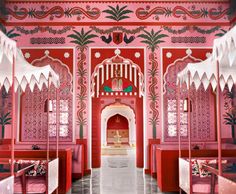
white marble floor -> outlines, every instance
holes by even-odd
[[[161,194],[156,184],[156,179],[154,179],[148,175],[143,174],[143,169],[139,169],[135,167],[135,149],[128,150],[128,155],[112,156],[102,156],[102,167],[99,169],[93,169],[92,174],[74,182],[70,193],[73,194]]]

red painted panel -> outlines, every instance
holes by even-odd
[[[126,79],[123,77],[122,80],[123,89],[127,88],[128,86],[132,86],[132,92],[138,92],[138,89],[130,80]],[[112,80],[114,79],[108,79],[110,80],[105,80],[104,84],[100,86],[100,91],[104,91],[105,93],[104,87],[107,86],[111,88],[112,88]],[[101,77],[100,80],[101,82]],[[106,73],[106,70],[105,71]]]
[[[179,191],[179,182],[178,163],[179,151],[178,149],[174,150],[169,149],[167,150],[158,148],[157,150],[156,148],[156,156],[157,176],[157,180],[158,188],[159,186],[161,192],[168,192]],[[192,150],[192,157],[217,157],[218,152],[215,150],[203,149],[205,150]],[[222,156],[225,157],[235,157],[235,150],[231,150],[227,149],[229,150],[222,150]],[[181,155],[182,153],[182,157],[188,157],[188,150],[182,150]]]
[[[30,63],[36,59],[39,59],[45,56],[45,51],[48,50],[49,52],[49,56],[55,59],[59,59],[63,64],[67,65],[70,70],[70,72],[73,76],[73,61],[74,55],[73,50],[72,48],[60,49],[51,49],[53,48],[47,49],[38,49],[35,48],[31,49],[22,49],[23,54],[28,53],[30,54],[30,57],[26,60]],[[68,56],[70,57],[64,57],[65,53],[66,53],[70,54]]]
[[[146,172],[149,174],[151,174],[151,176],[156,177],[156,172],[153,172],[152,168],[154,167],[152,166],[156,166],[156,163],[154,163],[156,160],[156,154],[157,153],[153,152],[153,145],[157,145],[160,144],[160,139],[149,139],[148,142],[148,158],[147,156],[148,162],[147,160],[148,165],[148,169],[146,169]]]
[[[108,130],[117,129],[127,129],[129,128],[128,124],[128,120],[125,117],[118,114],[116,115],[115,115],[108,120],[107,127]]]
[[[99,168],[101,165],[101,118],[100,103],[100,99],[96,98],[92,98],[92,168]]]
[[[184,58],[187,54],[186,53],[186,49],[188,48],[164,48],[162,53],[163,61],[163,75],[164,75],[168,66],[173,63],[178,59]],[[191,48],[192,53],[191,56],[192,56],[199,59],[205,60],[206,58],[206,54],[207,52],[211,53],[212,49],[198,48]],[[172,55],[170,58],[166,57],[166,55],[169,51]]]
[[[136,103],[136,166],[139,168],[143,168],[143,156],[144,158],[143,151],[143,98],[137,98]]]
[[[83,155],[84,163],[84,170],[83,174],[86,174],[84,173],[88,170],[87,163],[88,163],[87,160],[88,155],[86,154],[88,154],[87,149],[87,139],[76,139],[76,144],[81,145],[83,145],[84,151],[84,157]]]
[[[112,57],[116,55],[115,54],[114,52],[116,48],[92,48],[91,51],[91,73],[93,72],[95,67],[99,64],[103,62],[104,60]],[[142,48],[119,48],[121,52],[120,56],[124,57],[124,58],[132,60],[134,63],[138,64],[144,74],[144,49]],[[99,58],[94,57],[97,52],[101,53]],[[140,53],[140,57],[138,58],[135,57],[135,53],[138,52]]]

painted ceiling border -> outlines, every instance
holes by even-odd
[[[109,0],[84,0],[86,1],[78,0],[57,0],[53,1],[47,0],[38,0],[40,1],[32,0],[8,0],[7,3],[34,3],[36,4],[45,2],[46,3],[141,3],[155,3],[153,4],[160,3],[191,3],[189,4],[196,3],[203,4],[207,3],[216,4],[228,3],[229,5],[230,1],[228,0],[207,0],[203,1],[199,0],[195,0],[191,1],[187,0],[156,0],[158,1],[150,0],[136,0],[138,1],[130,0],[113,0],[115,1]]]
[[[230,21],[225,22],[180,22],[135,22],[118,22],[120,23],[112,22],[5,22],[4,25],[9,26],[18,26],[23,24],[25,26],[70,26],[217,26],[230,26]]]

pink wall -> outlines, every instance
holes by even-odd
[[[120,1],[113,3],[105,0],[97,2],[90,2],[84,1],[79,3],[75,2],[58,2],[54,3],[48,2],[23,1],[17,2],[9,2],[7,6],[10,8],[10,14],[7,23],[7,31],[12,30],[21,35],[15,38],[19,47],[39,48],[61,48],[72,47],[76,48],[74,67],[77,73],[80,64],[83,64],[84,69],[89,72],[90,66],[90,60],[89,49],[92,47],[126,47],[145,48],[145,59],[144,70],[146,85],[146,100],[144,104],[146,107],[146,118],[144,121],[147,127],[146,140],[152,137],[152,126],[149,121],[153,118],[156,118],[157,137],[162,137],[162,128],[163,120],[161,99],[163,82],[162,76],[163,70],[162,48],[192,48],[196,47],[201,48],[211,48],[217,33],[222,33],[221,29],[228,30],[229,26],[229,22],[227,13],[229,6],[227,2],[219,2],[205,1],[201,3],[177,2]],[[88,72],[83,79],[83,84],[79,83],[79,76],[75,72],[76,80],[75,94],[80,94],[81,88],[85,89],[83,94],[85,98],[82,103],[86,105],[81,109],[80,101],[76,99],[77,108],[76,112],[82,112],[82,117],[86,119],[86,123],[84,127],[85,138],[87,138],[87,134],[90,112],[88,104],[89,100],[89,85],[90,79]],[[75,30],[82,33],[82,29],[86,32],[96,35],[86,47],[82,48],[71,42],[73,39],[67,36],[73,34]],[[148,33],[152,33],[157,32],[161,29],[160,33],[169,36],[160,39],[164,41],[156,45],[152,53],[151,45],[147,45],[142,37]],[[106,10],[111,9],[107,6],[117,7],[118,4],[120,8],[124,6],[131,12],[124,15],[128,17],[121,20],[121,18],[112,19]],[[154,63],[157,71],[153,78],[151,77],[150,72]],[[116,33],[120,33],[122,38],[119,43],[115,38]],[[79,125],[76,125],[76,138],[78,138]],[[156,95],[156,99],[152,102],[151,96]],[[78,120],[76,115],[76,122]]]

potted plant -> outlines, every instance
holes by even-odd
[[[2,140],[4,138],[5,130],[5,125],[11,124],[10,120],[11,122],[10,112],[9,112],[5,114],[1,114],[0,120],[0,124],[2,127]]]

